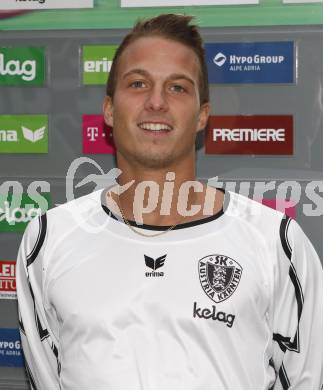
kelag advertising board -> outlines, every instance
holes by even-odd
[[[12,195],[12,193],[6,194],[0,194],[0,232],[23,232],[30,221],[48,210],[51,204],[51,197],[50,193],[44,193],[36,192],[33,194],[24,193],[17,195]]]
[[[46,74],[45,63],[45,49],[41,47],[0,47],[0,86],[43,86],[45,81]]]
[[[237,84],[246,83],[293,83],[295,78],[294,73],[295,64],[294,55],[294,43],[290,41],[286,42],[250,42],[228,43],[209,43],[205,45],[209,78],[209,83]]]

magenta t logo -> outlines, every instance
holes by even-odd
[[[115,154],[115,147],[113,142],[112,133],[112,128],[105,124],[103,115],[83,115],[83,154]]]

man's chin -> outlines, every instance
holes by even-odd
[[[164,157],[152,156],[154,157],[147,156],[143,156],[139,159],[137,159],[138,164],[139,164],[144,168],[149,169],[153,169],[155,170],[168,168],[174,165],[174,159],[170,156],[166,158]]]
[[[156,170],[168,168],[174,166],[175,161],[174,156],[169,153],[166,153],[158,155],[155,153],[150,155],[149,153],[135,153],[123,152],[119,150],[120,153],[123,157],[126,160],[130,163],[135,166],[141,167],[143,169],[149,169]]]

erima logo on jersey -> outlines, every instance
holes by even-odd
[[[202,288],[205,292],[214,302],[219,303],[229,298],[237,288],[241,278],[242,272],[242,267],[233,259],[227,256],[215,254],[206,256],[199,260],[199,276]]]
[[[217,321],[224,322],[227,326],[231,328],[233,325],[235,319],[235,315],[231,314],[225,314],[227,313],[221,311],[217,311],[215,305],[212,305],[212,310],[208,308],[200,308],[197,306],[197,302],[194,302],[193,309],[193,318],[197,318],[210,319]]]
[[[146,277],[159,277],[164,276],[164,272],[154,272],[158,269],[164,266],[165,260],[167,255],[164,255],[155,259],[152,258],[146,255],[144,255],[145,259],[145,263],[147,267],[151,268],[154,271],[152,272],[147,272],[145,273]]]

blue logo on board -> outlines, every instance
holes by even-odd
[[[23,367],[24,365],[22,352],[21,345],[19,330],[18,329],[4,328],[0,330],[0,366],[13,367]]]
[[[294,42],[289,41],[287,42],[259,42],[237,43],[216,43],[206,44],[205,47],[209,77],[209,83],[239,84],[244,83],[294,83]]]

